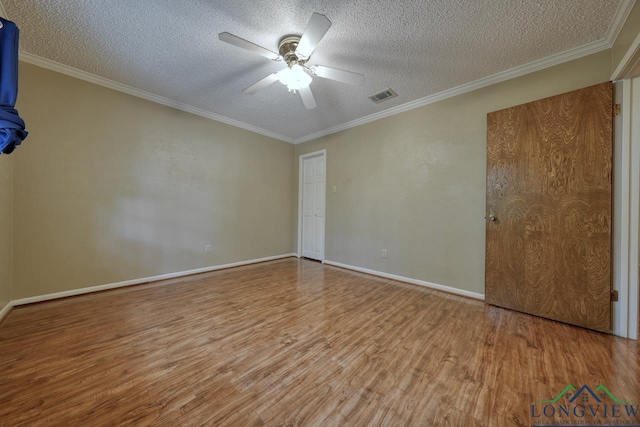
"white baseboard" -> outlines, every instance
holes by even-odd
[[[485,300],[484,294],[482,294],[451,287],[420,280],[391,274],[382,272],[335,262],[327,260],[324,260],[325,264],[347,269],[373,275],[385,278],[413,284],[448,293],[483,301]]]
[[[8,307],[28,304],[79,295],[140,284],[170,279],[185,276],[247,265],[297,256],[295,253],[286,254],[267,257],[214,266],[213,266],[149,277],[90,287],[83,288],[20,299],[11,302]],[[5,307],[0,314],[0,320],[4,312],[9,309]]]
[[[10,301],[1,309],[0,310],[0,322],[2,322],[7,315],[8,315],[11,310],[13,306],[13,302],[11,301]]]

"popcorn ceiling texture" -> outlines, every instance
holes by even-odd
[[[605,38],[621,0],[539,0],[535,1],[481,0],[385,0],[355,1],[299,0],[261,1],[237,0],[229,2],[155,0],[1,0],[8,15],[21,29],[21,41],[24,51],[94,74],[295,139],[533,61]],[[356,87],[317,78],[311,84],[318,106],[315,110],[305,110],[300,99],[289,94],[283,85],[276,83],[253,96],[242,95],[241,90],[284,66],[218,40],[217,34],[226,31],[275,51],[282,35],[302,33],[313,11],[324,14],[334,23],[309,62],[361,73],[366,77],[365,83]],[[390,87],[398,93],[399,97],[377,105],[367,97]]]

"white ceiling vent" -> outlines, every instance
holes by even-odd
[[[373,95],[369,97],[373,102],[377,104],[392,98],[397,97],[397,93],[390,88],[384,91]]]

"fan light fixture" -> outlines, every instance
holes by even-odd
[[[290,92],[293,92],[305,87],[308,87],[312,81],[312,77],[304,71],[304,69],[301,65],[297,64],[293,64],[293,65],[278,73],[278,80],[289,89]]]
[[[288,35],[280,40],[277,53],[227,32],[220,33],[218,36],[221,41],[231,44],[275,61],[284,61],[288,66],[279,72],[270,74],[242,91],[245,95],[252,95],[265,88],[278,80],[288,88],[289,92],[294,94],[299,93],[305,108],[310,110],[317,106],[310,85],[313,79],[311,75],[348,84],[360,84],[364,79],[363,75],[333,68],[317,65],[307,67],[307,63],[318,44],[332,25],[327,17],[318,13],[313,13],[309,22],[302,36],[294,35]]]

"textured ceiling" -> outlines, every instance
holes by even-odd
[[[604,39],[623,0],[356,0],[290,0],[268,1],[245,0],[223,1],[197,0],[2,0],[6,14],[21,27],[21,44],[25,52],[257,127],[293,140],[533,61]],[[303,31],[313,11],[326,15],[333,24],[309,62],[365,74],[366,82],[356,87],[317,78],[311,84],[318,106],[315,110],[305,110],[300,99],[289,94],[283,85],[276,83],[252,96],[242,95],[242,89],[285,66],[217,40],[217,33],[229,32],[275,51],[282,36]],[[367,96],[392,87],[398,94],[398,98],[376,105]]]

